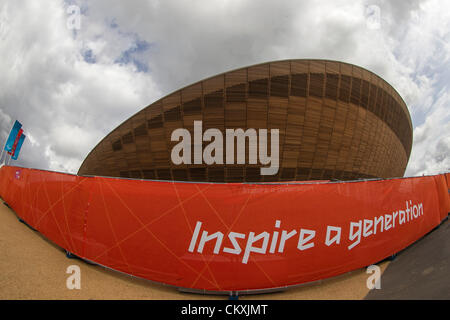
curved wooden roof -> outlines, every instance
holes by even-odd
[[[412,144],[412,123],[406,104],[392,86],[375,74],[360,67],[336,61],[316,60],[287,60],[260,64],[231,71],[203,80],[172,93],[146,107],[121,124],[103,139],[90,153],[81,166],[78,174],[119,177],[186,181],[247,182],[335,179],[344,180],[379,177],[383,178],[403,176],[410,155]],[[280,129],[280,169],[275,176],[261,176],[259,172],[260,165],[176,165],[171,162],[170,151],[177,142],[170,141],[172,131],[178,128],[185,128],[192,132],[195,119],[203,122],[203,132],[209,128],[219,128],[223,133],[229,128]]]

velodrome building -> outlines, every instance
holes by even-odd
[[[412,123],[406,104],[392,86],[375,74],[358,66],[340,62],[321,60],[285,60],[255,65],[220,74],[178,90],[149,105],[125,121],[104,138],[88,155],[79,170],[78,175],[88,175],[145,179],[184,181],[227,182],[266,182],[308,180],[354,180],[363,178],[386,178],[403,176],[410,155],[412,144]],[[195,123],[204,134],[208,129],[218,129],[222,133],[225,141],[226,131],[241,129],[245,132],[256,132],[278,130],[278,168],[273,174],[262,175],[260,169],[266,166],[259,161],[249,161],[253,152],[249,137],[245,148],[245,162],[227,161],[226,148],[214,151],[224,160],[208,164],[194,159],[194,152],[188,156],[190,161],[175,164],[170,154],[179,141],[173,141],[172,134],[177,129],[186,129],[192,137],[192,149],[203,150],[209,142],[196,138]],[[267,143],[269,155],[271,144]]]

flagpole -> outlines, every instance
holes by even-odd
[[[2,152],[0,158],[0,162],[3,157],[3,156],[5,149],[9,136],[8,132],[7,134],[4,145],[2,149]],[[6,153],[5,160],[5,161],[3,161],[2,160],[1,165],[4,165],[6,160],[7,159],[7,155]],[[10,132],[11,132],[14,126],[15,122],[14,121],[9,131]]]

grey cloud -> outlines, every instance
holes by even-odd
[[[447,137],[448,138],[444,138],[440,139],[436,146],[437,150],[437,151],[435,155],[435,160],[436,162],[441,163],[447,160],[450,156],[450,139]]]

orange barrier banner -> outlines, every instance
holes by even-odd
[[[436,186],[436,190],[438,195],[440,211],[440,218],[441,220],[448,216],[448,214],[450,211],[450,199],[448,191],[446,179],[445,175],[435,175],[437,176],[433,176],[435,180]]]
[[[185,183],[80,176],[14,167],[1,167],[0,172],[0,195],[22,219],[57,244],[80,257],[125,273],[178,287],[214,291],[240,291],[273,289],[323,279],[373,264],[403,249],[419,239],[435,227],[447,216],[450,206],[444,192],[445,175],[437,176],[339,183],[241,184]]]

